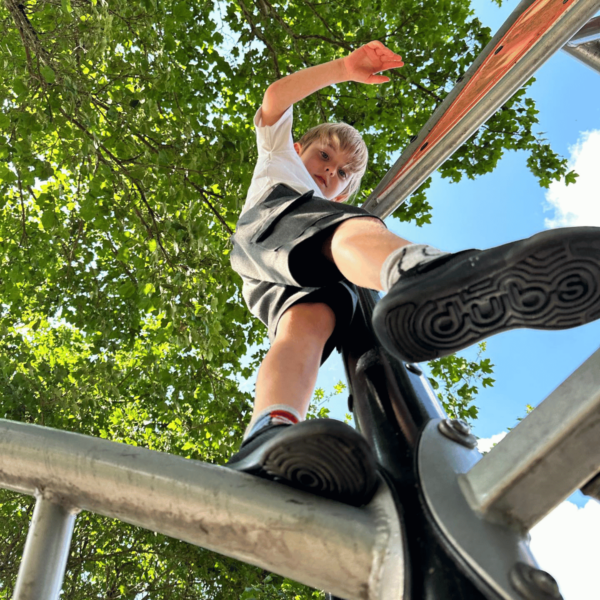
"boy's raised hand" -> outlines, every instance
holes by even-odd
[[[371,84],[381,84],[390,80],[386,75],[375,75],[381,71],[402,67],[403,63],[401,57],[390,50],[382,43],[378,41],[372,41],[356,50],[346,57],[324,63],[295,72],[272,83],[265,92],[262,105],[262,126],[270,126],[277,122],[284,112],[292,105],[313,93],[325,87],[346,81],[353,81]]]
[[[372,41],[367,44],[359,48],[343,59],[344,65],[348,80],[369,84],[378,84],[390,81],[390,77],[374,74],[382,71],[402,67],[404,64],[401,57],[390,50],[382,43],[378,41]]]

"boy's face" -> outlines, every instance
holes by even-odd
[[[346,170],[349,162],[349,156],[330,143],[317,141],[311,144],[305,149],[298,143],[294,143],[294,148],[300,157],[305,167],[319,188],[324,198],[338,202],[342,202],[347,199],[347,195],[340,195],[350,182],[351,173]]]

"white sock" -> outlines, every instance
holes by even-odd
[[[276,404],[268,407],[253,417],[244,434],[243,439],[245,440],[257,431],[268,425],[295,424],[303,420],[299,412],[294,408],[284,404]]]
[[[380,280],[383,290],[387,292],[400,278],[401,274],[418,265],[426,263],[439,257],[447,254],[430,246],[421,244],[411,244],[402,247],[392,252],[383,263],[380,276]]]

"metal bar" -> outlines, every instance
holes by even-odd
[[[60,594],[68,557],[71,539],[77,512],[38,495],[24,550],[23,559],[20,566],[13,600],[58,600]]]
[[[571,39],[567,44],[567,46],[574,47],[594,41],[600,40],[600,17],[594,17],[587,22]]]
[[[404,585],[404,547],[401,526],[390,490],[383,481],[375,497],[367,507],[360,509],[324,499],[229,469],[127,445],[32,425],[0,420],[0,486],[29,494],[43,488],[45,498],[60,498],[61,502],[152,530],[239,559],[349,600],[402,600]]]
[[[507,522],[528,530],[573,492],[578,489],[600,470],[600,350],[598,350],[478,463],[465,475],[461,476],[461,486],[471,506],[488,520]]]
[[[524,84],[539,67],[568,41],[594,14],[600,6],[599,0],[523,0],[455,87],[439,106],[413,142],[407,148],[362,206],[381,218],[387,217],[441,164],[485,122],[508,98]]]
[[[600,41],[596,41],[573,47],[567,45],[563,47],[563,50],[600,74]]]

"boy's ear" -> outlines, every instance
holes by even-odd
[[[297,142],[293,144],[293,146],[297,154],[300,156],[302,151],[302,145],[299,143]]]

